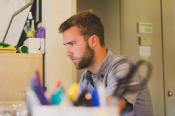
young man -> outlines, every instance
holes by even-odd
[[[71,17],[61,24],[59,28],[59,32],[63,34],[63,43],[67,49],[67,54],[74,64],[77,69],[86,69],[82,75],[80,82],[80,88],[92,89],[97,86],[101,83],[105,86],[106,98],[109,102],[112,95],[114,91],[117,87],[119,79],[123,77],[128,73],[129,69],[129,64],[126,58],[119,56],[114,56],[112,52],[105,47],[104,38],[104,28],[102,23],[99,17],[98,17],[92,13],[88,12],[81,12]],[[118,100],[117,105],[119,109],[123,115],[132,116],[152,116],[152,111],[151,102],[148,90],[146,86],[134,93],[127,93],[123,95],[123,97]],[[90,73],[92,76],[91,80],[86,76]]]

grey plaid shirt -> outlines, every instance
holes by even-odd
[[[107,54],[101,65],[101,66],[98,71],[94,72],[92,76],[93,81],[95,86],[98,87],[99,83],[103,83],[103,84],[105,87],[106,97],[112,95],[117,86],[118,81],[117,80],[125,76],[126,73],[128,72],[129,68],[128,60],[125,58],[121,56],[114,56],[110,50],[108,50]],[[129,112],[126,109],[126,112],[124,112],[123,116],[153,116],[152,105],[150,95],[147,86],[143,86],[138,92],[132,93],[127,93],[123,96],[127,101],[130,105],[131,103],[133,107],[133,110]],[[92,85],[89,82],[85,77],[86,73],[86,69],[82,75],[80,82],[80,87],[83,89],[89,89],[89,90],[93,89]],[[131,83],[128,85],[131,85],[135,83],[134,78]]]

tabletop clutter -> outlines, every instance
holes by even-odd
[[[39,73],[40,72],[36,71],[33,77],[30,81],[30,86],[26,93],[27,102],[28,112],[31,114],[36,105],[37,106],[50,106],[69,107],[89,107],[87,108],[94,107],[104,107],[108,106],[106,104],[104,92],[104,88],[101,86],[98,88],[94,88],[93,90],[81,89],[77,83],[73,83],[67,91],[65,90],[61,81],[59,80],[56,84],[53,90],[50,94],[48,94],[43,85],[40,79]],[[117,111],[117,108],[116,109]]]

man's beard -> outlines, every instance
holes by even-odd
[[[89,67],[91,64],[92,66],[94,55],[94,50],[91,48],[90,47],[87,42],[86,47],[86,49],[80,61],[77,66],[77,69],[83,69]]]

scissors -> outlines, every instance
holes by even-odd
[[[118,83],[116,89],[114,91],[113,96],[118,96],[116,97],[120,98],[126,93],[132,93],[136,92],[147,83],[150,78],[152,71],[152,64],[150,62],[142,60],[140,60],[134,64],[130,63],[130,68],[128,72],[125,77],[122,78],[118,80]],[[132,80],[136,77],[137,75],[138,81],[134,82],[136,83],[131,85]]]

